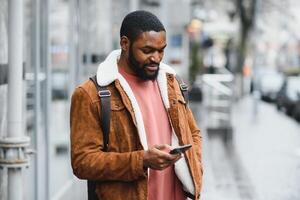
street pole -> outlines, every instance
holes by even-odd
[[[130,10],[131,12],[137,10],[138,10],[139,4],[139,0],[130,0]]]
[[[257,61],[258,53],[257,51],[259,43],[260,37],[258,22],[261,12],[260,8],[261,4],[261,0],[256,0],[255,12],[254,31],[255,39],[254,44],[254,60],[253,73],[253,77],[258,77],[257,70],[258,72]],[[253,87],[253,120],[256,120],[258,115],[259,109],[259,101],[260,95],[258,90],[257,79],[258,78],[255,78],[253,84],[254,84]]]
[[[41,85],[41,81],[43,81],[45,77],[41,77],[41,67],[44,62],[47,52],[46,53],[42,50],[48,47],[42,44],[46,43],[40,39],[45,35],[44,29],[45,31],[44,25],[48,26],[44,19],[44,15],[48,15],[43,8],[45,1],[35,0],[33,2],[33,28],[32,35],[33,33],[32,42],[33,46],[32,51],[32,64],[34,68],[34,131],[33,140],[35,151],[38,152],[35,156],[34,163],[34,196],[33,194],[35,200],[44,199],[46,200],[48,183],[46,160],[47,156],[47,150],[45,150],[47,147],[46,142],[45,129],[42,125],[42,119],[44,119],[45,113],[42,108],[41,105],[43,98],[41,95],[41,91],[46,87]]]
[[[70,25],[69,38],[69,54],[68,61],[70,69],[69,87],[68,91],[70,97],[72,94],[74,89],[77,84],[76,70],[78,65],[76,64],[76,60],[78,56],[77,52],[78,46],[78,12],[75,11],[77,11],[78,3],[76,0],[70,0],[69,3],[69,21]]]
[[[51,79],[52,75],[51,70],[50,53],[50,41],[49,30],[50,4],[50,0],[42,0],[41,3],[41,32],[42,30],[41,37],[41,64],[45,71],[46,75],[45,85],[43,89],[45,89],[45,104],[43,109],[45,110],[45,133],[39,141],[39,145],[44,144],[43,150],[40,148],[43,152],[38,152],[46,157],[44,159],[39,156],[39,166],[44,166],[44,170],[40,169],[38,176],[44,177],[40,179],[41,183],[44,183],[44,187],[42,189],[39,193],[38,199],[50,200],[50,171],[49,167],[50,163],[50,151],[49,153],[50,145],[50,137],[51,129],[50,125],[51,121]]]
[[[23,70],[23,0],[10,0],[8,3],[8,59],[9,66],[8,71],[8,110],[7,114],[8,118],[7,137],[5,141],[4,140],[0,141],[2,150],[6,146],[6,160],[8,172],[8,200],[23,200],[22,168],[22,164],[20,166],[18,161],[22,160],[22,163],[26,165],[29,161],[23,158],[26,158],[25,148],[29,143],[29,139],[24,136],[22,122],[22,115],[23,111],[22,107],[23,103],[23,82],[22,78]]]
[[[170,41],[170,32],[172,32],[172,31],[169,27],[169,12],[170,3],[172,3],[168,0],[163,0],[161,1],[160,12],[160,18],[167,32],[166,33],[166,37],[168,44]],[[168,63],[169,57],[168,55],[171,53],[167,53],[171,50],[170,45],[167,45],[166,49],[165,50],[166,53],[164,55],[164,62]]]
[[[34,169],[35,167],[34,174],[35,172],[34,179],[34,199],[37,200],[41,191],[40,188],[45,184],[39,184],[41,183],[39,173],[39,169],[40,157],[43,156],[40,152],[40,145],[39,145],[41,129],[39,121],[40,121],[41,117],[41,111],[40,104],[41,100],[40,95],[40,82],[39,78],[41,62],[40,57],[41,59],[40,48],[41,47],[40,40],[40,33],[41,28],[40,23],[40,2],[39,0],[35,0],[34,3],[34,30],[33,32],[34,36],[32,40],[32,41],[34,45],[32,49],[33,62],[34,70],[34,110],[35,115],[34,116],[34,147],[39,154],[36,155],[34,161]]]

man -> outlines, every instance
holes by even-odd
[[[174,70],[165,64],[161,63],[166,45],[166,32],[164,27],[157,17],[147,11],[136,11],[127,15],[123,20],[120,32],[120,40],[121,50],[113,51],[99,66],[97,73],[97,81],[98,85],[107,87],[111,94],[111,108],[109,142],[107,150],[103,150],[103,131],[101,126],[100,107],[100,102],[95,85],[90,80],[84,83],[76,89],[72,97],[71,114],[71,156],[73,171],[78,178],[97,181],[96,193],[100,200],[169,200],[199,199],[202,181],[201,144],[200,132],[190,110],[187,106],[175,76]],[[192,143],[192,147],[183,154],[170,154],[171,147]]]

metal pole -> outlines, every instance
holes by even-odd
[[[82,78],[84,75],[81,69],[83,68],[82,55],[82,48],[81,41],[83,40],[82,37],[82,27],[84,23],[83,17],[82,16],[82,12],[81,10],[83,6],[82,3],[83,2],[79,0],[75,0],[75,10],[77,18],[76,25],[76,36],[77,34],[76,40],[75,57],[76,55],[75,64],[76,64],[75,69],[75,77],[76,83],[77,83],[81,82]]]
[[[82,78],[85,74],[84,68],[85,68],[83,61],[83,58],[85,50],[84,45],[84,41],[87,41],[85,37],[83,37],[87,34],[84,32],[84,28],[86,23],[86,14],[85,16],[86,1],[83,1],[77,0],[77,6],[76,8],[79,14],[78,15],[78,28],[77,26],[78,31],[78,35],[77,55],[77,63],[78,65],[76,73],[77,73],[76,75],[80,82],[82,81]]]
[[[254,42],[255,45],[254,50],[254,60],[253,73],[253,77],[257,77],[257,72],[258,68],[257,67],[257,54],[258,42],[257,38],[261,37],[260,36],[258,24],[258,20],[260,19],[261,10],[260,9],[261,3],[260,1],[262,0],[256,0],[255,12],[254,31],[254,38],[256,38]],[[253,84],[254,89],[253,94],[253,120],[256,120],[259,110],[259,101],[260,95],[258,89],[257,78],[253,79],[255,80]]]
[[[113,32],[113,19],[112,21],[113,15],[113,10],[112,12],[113,6],[112,8],[113,3],[111,0],[107,0],[104,2],[99,2],[99,0],[97,4],[98,9],[102,11],[102,14],[103,18],[100,23],[105,23],[104,24],[103,26],[99,26],[97,22],[97,32],[103,31],[104,30],[107,36],[103,42],[103,46],[101,49],[102,53],[106,54],[112,50],[113,48],[113,40],[114,34],[112,34]],[[98,46],[94,45],[93,51],[99,51],[99,44],[96,45]],[[101,38],[98,37],[97,40],[98,41],[101,43]],[[100,16],[101,15],[97,14],[97,18],[100,17]],[[138,8],[136,7],[132,9],[136,10]],[[104,15],[103,17],[103,13],[105,13]]]
[[[139,4],[139,0],[130,0],[130,11],[133,11],[138,10]]]
[[[40,140],[44,138],[40,136],[41,134],[41,127],[40,123],[41,117],[41,110],[40,105],[41,101],[40,94],[40,83],[39,76],[40,78],[41,56],[40,50],[41,48],[41,36],[40,38],[41,30],[41,15],[40,11],[41,5],[39,0],[34,0],[34,11],[33,9],[34,16],[34,21],[33,26],[34,24],[32,43],[33,43],[32,54],[34,70],[34,95],[35,93],[34,103],[34,147],[38,153],[35,157],[34,162],[34,199],[37,200],[41,197],[40,193],[45,193],[43,189],[44,185],[45,185],[42,181],[44,173],[40,173],[41,167],[40,163],[44,161],[40,159],[44,157],[43,152],[41,148],[45,148],[43,144],[42,146]]]
[[[44,142],[45,146],[44,150],[45,156],[45,174],[44,178],[45,190],[44,198],[42,198],[46,200],[50,199],[50,171],[49,167],[50,163],[50,151],[49,153],[51,126],[50,128],[51,116],[51,102],[52,96],[51,87],[51,79],[52,75],[51,71],[50,52],[49,25],[50,5],[50,1],[48,0],[44,0],[41,5],[42,15],[41,13],[42,18],[41,25],[43,26],[42,29],[42,43],[41,41],[42,46],[41,47],[43,56],[41,57],[43,58],[41,62],[46,72],[46,78],[45,89],[46,93],[45,106],[45,138],[43,142]]]
[[[23,132],[22,121],[22,117],[23,91],[22,87],[23,87],[22,79],[23,67],[22,62],[23,64],[23,0],[9,0],[8,3],[8,58],[9,67],[8,76],[8,136],[13,141],[17,141],[20,137],[24,136]],[[8,168],[8,200],[21,200],[23,195],[22,172],[22,168],[16,168]],[[13,149],[8,149],[7,156],[9,158],[13,158],[17,156],[18,152]]]
[[[76,0],[70,0],[69,3],[69,21],[70,25],[69,38],[69,58],[68,60],[70,68],[69,89],[68,88],[69,95],[70,97],[77,83],[76,74],[76,69],[77,63],[76,65],[77,52],[76,50],[78,45],[77,40],[78,42],[78,31],[77,27],[78,15],[76,11],[76,7],[77,3]]]
[[[171,2],[168,0],[163,0],[161,1],[160,12],[160,18],[166,30],[166,39],[168,44],[170,41],[170,32],[173,30],[170,30],[169,25],[169,12],[168,12],[170,5]],[[164,56],[164,62],[168,62],[170,49],[171,51],[170,45],[167,45],[166,49]]]

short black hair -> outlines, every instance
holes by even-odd
[[[120,37],[124,36],[128,37],[130,41],[134,41],[137,37],[140,34],[144,32],[153,31],[157,32],[164,31],[165,31],[165,29],[163,25],[159,19],[153,14],[150,12],[142,10],[138,10],[130,13],[124,17],[120,30]]]

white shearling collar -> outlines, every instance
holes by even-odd
[[[117,62],[121,54],[121,50],[119,49],[111,52],[103,62],[99,64],[97,72],[97,81],[100,86],[104,86],[108,85],[117,79],[119,79],[120,73],[119,75]],[[165,73],[176,74],[174,70],[169,66],[163,63],[160,63],[160,69],[159,74],[163,72]]]

